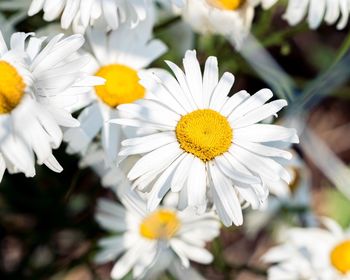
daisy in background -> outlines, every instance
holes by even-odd
[[[145,88],[139,83],[138,71],[144,69],[165,52],[167,48],[161,41],[152,38],[152,28],[153,26],[151,21],[147,21],[133,28],[126,24],[120,25],[119,29],[106,33],[102,30],[98,28],[90,28],[87,33],[88,42],[91,48],[91,61],[86,70],[91,74],[105,79],[107,84],[95,87],[89,94],[90,98],[90,103],[81,113],[78,118],[81,123],[80,127],[71,129],[66,132],[64,138],[68,143],[68,153],[76,153],[85,154],[91,143],[95,140],[101,143],[105,154],[105,162],[109,166],[117,162],[117,155],[119,151],[121,141],[125,138],[123,129],[119,126],[111,126],[107,121],[118,116],[118,105],[126,103],[131,103],[146,96],[147,92]]]
[[[277,0],[188,0],[186,6],[182,11],[184,20],[190,24],[193,28],[196,31],[203,34],[220,34],[228,38],[234,44],[237,49],[241,49],[244,39],[246,38],[250,31],[256,7],[261,4],[265,10],[267,9],[277,2]]]
[[[63,170],[52,154],[52,149],[58,148],[62,141],[62,132],[60,126],[67,127],[79,126],[79,122],[71,116],[68,110],[70,105],[76,102],[76,95],[87,93],[92,86],[104,83],[103,79],[91,77],[80,70],[87,62],[87,57],[80,56],[77,52],[84,43],[84,39],[81,35],[77,35],[64,38],[62,34],[56,36],[44,45],[45,38],[36,38],[32,34],[14,33],[11,38],[10,49],[6,44],[0,31],[0,178],[6,169],[11,173],[24,173],[27,177],[35,176],[35,155],[39,165],[44,164],[54,171],[59,172]]]
[[[253,210],[246,213],[245,218],[246,219],[245,226],[245,230],[249,236],[255,236],[260,230],[265,229],[268,224],[272,222],[276,229],[276,224],[283,226],[283,220],[281,216],[281,211],[285,208],[295,210],[305,211],[303,219],[309,226],[315,221],[312,213],[308,211],[311,203],[311,179],[309,170],[307,166],[304,162],[295,152],[291,151],[293,154],[293,159],[289,162],[285,163],[287,171],[288,171],[291,177],[291,182],[288,184],[282,180],[268,184],[269,190],[272,195],[269,198],[264,206],[258,211]]]
[[[346,280],[350,279],[350,230],[344,232],[336,222],[327,218],[322,219],[325,228],[292,228],[287,230],[281,234],[281,244],[269,250],[263,257],[264,262],[272,264],[268,271],[268,280],[279,280],[283,279],[298,280],[302,279],[309,280]]]
[[[99,264],[116,261],[111,273],[111,279],[121,279],[131,270],[133,279],[145,278],[154,279],[156,275],[166,270],[171,272],[182,271],[179,278],[183,279],[184,274],[190,266],[190,261],[206,264],[212,263],[213,255],[205,249],[205,245],[219,235],[220,223],[212,211],[199,217],[189,209],[181,212],[175,209],[174,197],[168,196],[160,207],[152,212],[147,212],[145,201],[126,183],[118,187],[119,195],[123,205],[103,199],[99,199],[96,216],[97,222],[105,229],[111,232],[110,236],[102,239],[98,243],[100,250],[94,260]]]
[[[214,56],[207,59],[203,77],[195,51],[187,51],[183,61],[185,73],[173,63],[166,62],[175,74],[176,79],[169,73],[164,71],[156,74],[140,72],[141,83],[149,92],[148,97],[133,104],[122,104],[117,108],[128,117],[111,120],[112,123],[155,130],[142,137],[128,139],[123,141],[120,156],[142,155],[141,159],[137,161],[128,174],[128,178],[133,182],[133,186],[144,192],[149,192],[148,209],[153,212],[166,194],[170,191],[180,194],[178,209],[194,207],[200,215],[213,203],[220,217],[226,226],[230,226],[233,221],[237,226],[243,223],[241,203],[246,201],[255,209],[259,208],[268,195],[268,190],[265,184],[265,180],[277,182],[281,179],[289,183],[291,179],[289,173],[274,158],[282,158],[291,159],[291,153],[271,146],[272,143],[298,143],[298,137],[295,130],[276,125],[262,124],[257,123],[275,114],[288,104],[282,99],[263,105],[274,96],[270,90],[264,89],[251,96],[245,91],[238,92],[230,98],[228,95],[234,82],[234,76],[226,72],[219,81],[217,60]]]
[[[350,2],[347,0],[320,0],[316,1],[310,0],[289,0],[287,10],[284,15],[284,19],[286,19],[290,25],[295,25],[299,23],[306,17],[310,28],[314,29],[318,28],[324,20],[328,25],[332,25],[337,23],[337,29],[344,29],[348,22],[350,10]]]
[[[72,26],[75,33],[84,33],[87,27],[95,25],[98,21],[102,22],[106,29],[117,29],[123,22],[133,27],[137,25],[141,21],[145,20],[148,16],[147,12],[148,8],[155,0],[59,0],[55,1],[49,0],[4,0],[0,5],[0,7],[15,9],[19,8],[28,10],[28,15],[32,16],[39,13],[42,10],[44,14],[44,20],[51,22],[60,19],[62,28],[67,29]],[[185,0],[165,0],[178,6],[182,6]]]

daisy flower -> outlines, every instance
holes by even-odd
[[[244,40],[249,33],[254,16],[256,6],[260,4],[266,9],[271,7],[278,0],[188,0],[186,6],[182,11],[184,20],[190,24],[195,31],[206,34],[207,33],[221,34],[222,35],[228,37],[228,39],[234,43],[237,49],[241,47]]]
[[[81,71],[81,67],[86,64],[86,57],[78,55],[78,51],[85,41],[81,35],[71,36],[63,39],[63,35],[57,35],[44,46],[45,38],[35,38],[32,34],[14,33],[11,38],[10,49],[6,44],[0,31],[0,178],[6,169],[11,173],[21,172],[30,177],[35,175],[35,153],[38,164],[44,164],[56,172],[60,172],[62,168],[56,160],[52,153],[52,149],[58,148],[62,140],[62,132],[60,126],[69,127],[79,126],[79,122],[70,115],[68,109],[71,104],[76,102],[76,95],[85,94],[89,91],[91,86],[96,85],[103,81],[88,76]]]
[[[133,28],[123,23],[118,29],[107,34],[102,30],[95,28],[88,30],[87,37],[92,50],[90,55],[91,61],[86,70],[90,73],[105,79],[107,84],[95,87],[90,93],[90,104],[83,110],[78,119],[81,123],[81,127],[68,130],[65,134],[65,139],[68,143],[68,152],[84,154],[93,140],[101,141],[103,148],[105,152],[106,164],[110,165],[117,160],[117,155],[119,151],[120,141],[125,137],[124,132],[121,127],[108,125],[107,120],[118,116],[118,105],[126,103],[131,103],[143,97],[147,94],[146,90],[139,82],[138,71],[145,68],[166,51],[166,46],[159,40],[152,39],[151,25],[143,24]]]
[[[145,201],[136,193],[130,190],[130,186],[123,186],[129,189],[128,193],[123,193],[120,197],[124,205],[101,199],[98,203],[96,218],[98,223],[113,234],[108,237],[101,239],[98,243],[100,251],[96,256],[95,261],[100,264],[117,260],[111,272],[111,279],[121,279],[131,270],[133,279],[140,279],[147,273],[155,269],[159,272],[168,269],[172,271],[171,267],[181,262],[182,267],[186,268],[190,267],[190,261],[206,264],[212,263],[213,257],[205,248],[206,243],[212,240],[219,235],[220,223],[212,212],[199,217],[190,210],[180,212],[173,207],[173,198],[168,197],[162,206],[153,212],[147,212]]]
[[[142,155],[141,159],[135,164],[128,174],[128,178],[133,181],[133,185],[142,191],[150,191],[148,206],[149,210],[154,210],[169,190],[180,193],[179,209],[184,209],[189,206],[197,209],[198,213],[203,213],[206,209],[208,202],[213,202],[220,217],[227,227],[233,223],[240,226],[243,221],[241,207],[242,200],[246,200],[254,209],[258,208],[268,195],[264,180],[278,181],[282,178],[285,182],[290,182],[290,174],[273,158],[292,158],[289,152],[269,146],[270,142],[298,142],[297,131],[280,126],[256,123],[275,114],[288,104],[285,100],[278,100],[264,105],[273,95],[270,90],[264,89],[251,96],[245,91],[238,92],[230,98],[228,95],[234,82],[234,76],[226,72],[219,82],[217,60],[214,56],[207,59],[203,77],[195,51],[187,51],[184,60],[185,74],[177,65],[167,62],[177,78],[165,71],[156,74],[140,73],[141,84],[150,91],[147,99],[141,100],[134,104],[126,104],[119,106],[119,110],[130,117],[116,119],[110,121],[118,124],[154,130],[154,132],[138,138],[128,139],[122,142],[121,156]]]
[[[315,29],[319,27],[323,20],[330,25],[337,23],[337,29],[344,29],[348,22],[350,10],[350,4],[348,0],[334,0],[330,1],[324,0],[315,1],[311,0],[289,0],[287,10],[284,15],[284,19],[286,19],[290,25],[295,25],[299,23],[306,17],[310,28]]]
[[[330,219],[323,218],[324,228],[292,228],[283,233],[284,238],[283,243],[269,250],[263,257],[264,262],[273,264],[268,271],[268,280],[274,280],[286,279],[295,280],[303,279],[310,280],[318,279],[321,280],[346,280],[350,279],[350,230],[344,232],[336,222]]]
[[[59,0],[55,1],[49,0],[32,0],[31,4],[28,11],[28,15],[32,16],[38,13],[42,10],[44,14],[44,20],[49,21],[53,21],[60,18],[62,28],[67,29],[72,25],[74,32],[84,32],[88,26],[94,25],[97,20],[103,20],[108,29],[117,29],[122,22],[134,27],[141,21],[145,20],[148,15],[148,11],[147,11],[153,0],[73,0]],[[184,0],[167,0],[177,5],[182,5]]]

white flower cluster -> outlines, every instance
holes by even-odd
[[[111,273],[112,278],[121,279],[131,270],[135,279],[179,265],[189,268],[190,260],[205,264],[212,262],[212,256],[204,245],[219,235],[220,221],[226,226],[243,224],[242,209],[249,207],[258,210],[265,207],[269,191],[281,197],[291,196],[295,193],[288,186],[296,182],[296,175],[288,162],[293,156],[289,149],[291,145],[299,141],[296,130],[272,123],[271,119],[287,105],[286,100],[271,100],[274,94],[267,88],[251,94],[244,90],[233,92],[235,76],[225,72],[220,78],[217,57],[207,57],[203,68],[195,50],[185,51],[182,68],[170,61],[165,61],[172,73],[151,65],[167,52],[167,45],[160,40],[153,38],[153,30],[157,16],[155,2],[169,8],[174,14],[178,14],[197,31],[204,33],[218,33],[228,37],[239,49],[250,30],[256,7],[270,8],[278,0],[175,0],[169,1],[137,0],[33,0],[28,8],[28,15],[32,16],[42,11],[45,22],[60,19],[61,27],[68,30],[69,36],[37,37],[32,33],[14,33],[8,43],[0,33],[0,171],[1,179],[6,169],[10,173],[23,173],[29,177],[35,176],[35,161],[59,173],[63,169],[52,154],[65,140],[68,153],[81,155],[81,165],[93,167],[101,177],[102,183],[115,191],[121,204],[101,199],[98,204],[96,218],[101,226],[114,234],[99,241],[100,251],[95,258],[97,263],[116,261]],[[323,19],[332,25],[340,18],[337,27],[342,29],[347,22],[350,6],[348,1],[290,1],[285,17],[290,24],[297,24],[307,13],[310,26],[315,29]],[[281,266],[291,272],[294,266],[307,264],[293,261],[307,235],[297,232],[290,237],[296,242],[293,248],[278,248],[266,256],[266,261],[283,263],[273,269],[271,279],[285,279]],[[340,270],[350,268],[338,256],[336,251],[334,261]],[[79,112],[77,120],[70,114]],[[327,270],[329,276],[335,271]]]

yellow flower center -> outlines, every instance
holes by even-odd
[[[300,169],[296,167],[293,167],[290,169],[291,173],[292,180],[289,185],[289,188],[292,194],[293,194],[298,190],[301,180],[301,173],[300,175],[301,170]]]
[[[176,127],[176,136],[181,148],[185,151],[194,155],[205,162],[209,161],[222,154],[228,151],[231,145],[233,137],[233,132],[231,127],[226,118],[217,112],[210,109],[203,109],[194,111],[182,117]]]
[[[143,220],[140,226],[140,233],[143,237],[154,240],[155,239],[164,239],[168,240],[172,238],[176,234],[179,229],[181,224],[180,221],[176,215],[176,213],[170,210],[161,209],[152,213]]]
[[[111,107],[115,107],[121,104],[130,103],[135,101],[144,97],[145,93],[145,89],[139,83],[139,78],[137,72],[133,69],[127,66],[118,64],[113,64],[101,67],[95,75],[106,79],[105,85],[95,86],[96,93],[102,101]]]
[[[332,265],[340,272],[344,274],[350,272],[350,240],[347,240],[337,245],[332,251],[330,256]]]
[[[240,8],[245,2],[245,0],[207,0],[207,1],[210,5],[220,9],[229,10],[236,10]]]
[[[15,67],[14,67],[7,62],[0,59],[0,114],[6,114],[12,111],[20,102],[24,94],[24,91],[26,86],[22,78],[19,74]]]

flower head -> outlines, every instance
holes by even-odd
[[[350,7],[347,0],[337,0],[329,1],[325,0],[315,1],[307,0],[303,1],[293,0],[289,0],[287,10],[284,17],[290,25],[295,25],[301,22],[306,15],[310,28],[315,29],[319,27],[323,20],[330,25],[337,23],[337,29],[343,29],[347,26],[350,11]]]
[[[318,279],[325,280],[330,279],[345,280],[350,278],[350,236],[349,231],[344,232],[337,223],[332,220],[324,218],[323,221],[325,228],[292,228],[283,233],[283,243],[271,249],[263,256],[263,260],[268,263],[273,263],[268,272],[268,279],[283,279],[287,277],[290,279]]]
[[[176,263],[180,261],[185,268],[190,266],[189,260],[205,264],[212,262],[212,256],[204,247],[206,243],[214,239],[219,234],[220,224],[213,213],[208,213],[202,216],[198,216],[190,210],[181,212],[175,209],[172,204],[173,199],[169,197],[161,207],[150,213],[146,209],[146,204],[137,193],[130,191],[119,195],[124,205],[117,204],[107,200],[101,199],[98,204],[96,219],[101,226],[115,235],[101,239],[99,242],[101,249],[96,258],[96,263],[103,263],[117,260],[112,270],[111,275],[112,279],[120,279],[131,270],[135,279],[143,276],[153,268],[158,270],[167,269]],[[124,187],[120,186],[119,191]]]
[[[234,82],[234,76],[226,72],[219,81],[217,61],[214,56],[207,59],[203,77],[195,51],[187,51],[184,60],[185,73],[173,63],[167,62],[177,78],[164,71],[154,74],[140,73],[142,85],[150,92],[146,98],[134,104],[126,104],[119,106],[119,111],[130,117],[116,119],[111,121],[119,124],[138,127],[151,130],[145,136],[124,140],[120,156],[143,155],[130,171],[128,177],[139,190],[150,191],[148,209],[154,210],[169,190],[180,193],[179,208],[195,207],[199,213],[203,213],[212,201],[225,225],[242,224],[241,202],[245,200],[257,209],[267,196],[268,191],[265,185],[266,181],[290,181],[290,175],[274,158],[291,158],[291,153],[271,146],[272,142],[299,142],[295,129],[288,129],[281,126],[257,123],[275,114],[287,105],[286,101],[278,100],[265,104],[273,95],[269,89],[263,89],[251,97],[246,91],[241,91],[230,97],[228,95]]]
[[[63,39],[63,35],[57,35],[44,46],[45,39],[33,37],[34,34],[16,33],[11,36],[11,46],[9,50],[0,32],[0,171],[1,177],[6,168],[12,173],[23,172],[27,176],[35,176],[34,162],[36,154],[38,164],[44,164],[56,172],[60,172],[62,168],[56,160],[52,153],[52,149],[58,148],[62,140],[62,132],[60,126],[69,127],[79,126],[79,122],[70,116],[69,107],[77,101],[77,95],[88,92],[91,86],[99,84],[101,80],[88,76],[80,70],[86,63],[86,57],[80,56],[77,52],[85,41],[80,34]]]
[[[146,96],[147,91],[139,82],[138,72],[141,70],[150,71],[146,70],[149,65],[166,51],[166,46],[161,41],[152,38],[151,24],[143,24],[133,28],[126,24],[121,24],[119,29],[106,33],[102,30],[98,28],[92,28],[87,31],[88,40],[91,50],[88,55],[91,59],[91,63],[87,67],[86,71],[91,74],[99,77],[105,79],[106,83],[95,87],[89,92],[89,102],[82,112],[79,117],[81,124],[80,128],[75,128],[68,130],[65,134],[65,139],[68,143],[68,152],[75,153],[85,154],[91,144],[96,140],[101,143],[105,153],[105,162],[109,166],[117,161],[117,155],[120,149],[120,143],[125,137],[123,128],[116,126],[110,126],[107,122],[109,119],[118,117],[118,106],[122,104],[134,102]]]
[[[244,40],[249,33],[254,16],[255,11],[255,7],[261,3],[264,8],[268,8],[274,4],[277,0],[200,0],[188,0],[186,6],[182,12],[184,20],[190,24],[196,31],[204,34],[209,33],[220,34],[225,36],[235,44],[236,48],[241,48]]]

